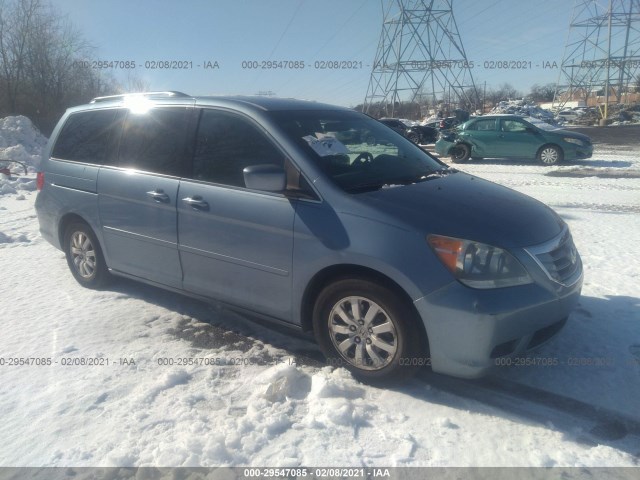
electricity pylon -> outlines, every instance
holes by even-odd
[[[640,70],[640,0],[576,0],[568,35],[554,100],[554,104],[562,107],[569,101],[582,100],[588,103],[590,98],[596,98],[596,103],[604,105],[603,117],[607,119],[607,111],[610,101],[625,102],[628,97],[629,87],[636,79],[636,75]]]
[[[471,72],[473,65],[468,62],[452,10],[453,0],[381,0],[383,15],[383,26],[363,107],[366,113],[394,116],[398,102],[405,101],[427,100],[433,105],[441,101],[451,107],[477,108],[479,98]],[[377,107],[381,107],[382,111],[372,112]]]

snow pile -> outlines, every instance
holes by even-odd
[[[621,115],[619,116],[620,120],[615,121],[610,124],[611,126],[630,125],[635,125],[640,124],[640,113],[637,113],[633,112],[635,113],[628,115],[630,116],[623,116]]]
[[[33,175],[39,168],[41,154],[47,143],[47,138],[43,136],[28,118],[24,116],[11,116],[0,119],[0,169],[4,169],[0,174],[0,195],[13,194],[18,194],[18,191],[32,191],[36,189],[36,181],[32,178],[17,177],[25,174],[24,166],[27,170],[27,174]]]
[[[33,209],[35,194],[18,201],[18,195],[0,195],[0,313],[4,327],[0,341],[0,386],[0,465],[76,467],[181,466],[327,466],[432,466],[629,467],[638,466],[638,437],[635,430],[578,416],[567,419],[550,402],[497,391],[490,401],[475,395],[476,383],[468,382],[468,397],[438,386],[431,375],[388,390],[357,383],[347,371],[305,361],[306,341],[245,320],[241,315],[152,287],[122,280],[101,291],[84,289],[72,278],[63,254],[41,239]],[[494,381],[506,381],[571,398],[638,419],[637,399],[640,395],[640,340],[637,258],[640,254],[638,178],[547,176],[548,166],[484,162],[464,164],[466,170],[549,203],[569,224],[586,268],[583,294],[564,331],[528,359],[558,359],[558,366],[503,367],[494,372]],[[582,171],[588,166],[599,172],[640,170],[640,147],[621,146],[617,149],[599,144],[592,160],[558,170]],[[593,360],[603,364],[581,364]]]
[[[501,101],[491,110],[490,114],[512,114],[537,118],[549,123],[554,124],[554,114],[548,110],[541,108],[535,104],[529,104],[522,100],[518,100],[516,101]]]

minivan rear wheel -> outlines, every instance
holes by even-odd
[[[424,351],[417,325],[417,316],[395,292],[369,280],[356,278],[339,280],[327,286],[318,296],[313,313],[314,330],[319,344],[330,365],[344,367],[351,371],[355,377],[367,382],[393,382],[407,378],[415,373],[418,367],[430,363],[420,357]]]
[[[107,284],[111,277],[107,267],[98,241],[93,231],[86,223],[78,222],[73,222],[66,227],[64,238],[64,249],[68,265],[73,275],[78,282],[85,287],[97,289],[102,287]]]

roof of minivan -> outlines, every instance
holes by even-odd
[[[266,111],[289,110],[313,110],[336,109],[351,110],[347,108],[319,102],[289,98],[284,98],[265,96],[203,96],[199,97],[195,97],[197,105],[205,105],[209,103],[217,105],[221,103],[239,103],[248,105],[252,105]]]
[[[160,92],[160,96],[154,92],[149,94],[135,93],[94,99],[90,106],[106,106],[121,105],[131,99],[144,98],[155,104],[194,104],[202,106],[238,106],[251,107],[266,111],[303,110],[352,110],[347,108],[313,101],[265,96],[192,96],[176,92]]]

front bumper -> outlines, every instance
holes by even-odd
[[[592,157],[594,148],[592,144],[579,146],[571,144],[566,144],[565,149],[565,160],[575,160],[591,158]]]
[[[464,378],[476,378],[488,373],[501,357],[511,356],[523,353],[544,343],[560,331],[569,315],[579,300],[583,279],[582,263],[569,231],[566,227],[555,238],[537,245],[510,251],[528,271],[533,283],[512,287],[492,289],[473,289],[454,281],[414,302],[428,335],[432,369],[436,372]]]
[[[562,287],[561,291],[553,292],[536,284],[492,290],[482,290],[472,289],[455,282],[429,295],[415,301],[415,305],[424,322],[429,339],[431,364],[434,372],[465,378],[476,378],[487,374],[497,363],[497,358],[521,354],[547,341],[560,331],[569,314],[578,303],[582,284],[582,275],[579,281],[570,287]]]
[[[578,159],[582,159],[591,158],[593,153],[593,146],[589,146],[591,147],[582,147],[577,149],[576,152],[576,158]]]

